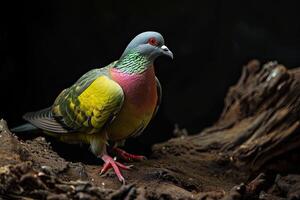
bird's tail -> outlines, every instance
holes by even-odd
[[[24,132],[37,130],[38,128],[29,123],[28,123],[12,128],[11,131],[14,132]]]
[[[11,129],[10,130],[15,133],[26,132],[39,130],[39,128],[38,128],[33,125],[29,123],[27,123],[13,128]],[[50,137],[60,138],[60,135],[62,134],[53,133],[46,131],[41,131],[47,135],[52,136]]]

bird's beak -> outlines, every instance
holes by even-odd
[[[165,55],[171,58],[172,60],[173,58],[173,53],[169,50],[167,46],[163,45],[162,44],[161,49],[162,51],[164,55]]]

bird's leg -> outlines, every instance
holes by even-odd
[[[105,173],[111,168],[113,168],[114,171],[120,181],[124,184],[125,184],[125,180],[120,170],[121,169],[125,170],[129,170],[132,166],[126,166],[116,161],[110,156],[106,154],[103,154],[101,157],[101,158],[104,162],[104,164],[100,172],[100,176],[101,175]]]
[[[106,145],[107,137],[106,133],[101,133],[103,134],[95,134],[90,136],[90,148],[92,152],[104,161],[104,164],[102,168],[101,167],[100,175],[104,174],[105,173],[110,169],[112,168],[120,181],[124,184],[125,184],[125,180],[120,170],[128,170],[133,166],[126,166],[116,161],[110,156],[108,154]]]
[[[125,151],[119,148],[115,147],[112,148],[112,149],[116,154],[118,156],[122,159],[126,161],[137,161],[146,160],[146,157],[141,155],[137,155],[128,153]]]

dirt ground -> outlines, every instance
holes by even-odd
[[[111,171],[103,176],[98,175],[101,162],[89,164],[67,161],[56,152],[52,150],[52,144],[43,137],[39,136],[32,139],[21,140],[7,129],[5,121],[3,119],[0,124],[1,131],[0,136],[1,140],[0,151],[1,156],[0,165],[0,199],[117,199],[195,199],[199,200],[220,199],[228,200],[239,199],[285,199],[272,194],[283,196],[289,195],[300,197],[300,176],[278,176],[269,180],[265,174],[261,174],[255,179],[250,182],[249,175],[244,170],[238,169],[232,165],[229,158],[219,153],[212,151],[208,153],[194,143],[194,136],[181,136],[161,144],[154,145],[152,154],[146,161],[131,163],[135,166],[129,171],[124,171],[124,176],[127,181],[127,185],[122,185]]]
[[[186,136],[182,136],[166,143],[158,144],[153,147],[153,153],[147,160],[128,164],[133,164],[134,166],[130,171],[123,171],[123,173],[128,185],[133,184],[135,187],[143,197],[156,199],[162,198],[173,199],[196,199],[199,197],[213,192],[212,196],[221,197],[225,195],[235,185],[246,180],[246,176],[242,176],[230,167],[228,160],[213,152],[203,152],[199,150],[193,145],[189,146],[185,143],[179,144],[184,141]],[[35,138],[26,140],[20,140],[9,132],[3,120],[0,125],[2,126],[0,151],[1,155],[0,166],[0,175],[6,167],[14,167],[26,164],[36,171],[30,173],[37,173],[41,171],[45,168],[51,171],[51,173],[62,181],[73,181],[82,180],[90,182],[92,185],[105,189],[118,191],[122,185],[111,170],[103,176],[99,176],[99,170],[101,166],[101,162],[92,164],[75,163],[67,161],[52,150],[51,145],[44,137],[39,136]],[[175,147],[169,144],[175,142],[181,147]],[[2,179],[1,184],[7,184],[7,181]],[[16,184],[19,180],[16,179],[12,184]],[[11,192],[17,192],[13,188]],[[59,144],[63,145],[69,146],[65,144]]]

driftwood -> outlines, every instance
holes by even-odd
[[[238,167],[245,167],[255,171],[260,169],[271,160],[277,157],[300,147],[299,121],[300,117],[300,69],[289,70],[275,62],[269,62],[261,67],[258,61],[253,61],[245,66],[240,79],[236,85],[230,88],[225,101],[225,106],[222,115],[216,124],[210,128],[208,128],[198,135],[189,138],[192,144],[203,151],[213,149],[226,156]]]
[[[225,100],[225,107],[219,121],[211,128],[205,130],[201,135],[201,137],[205,136],[210,138],[219,148],[218,150],[229,157],[234,164],[239,167],[245,167],[255,171],[261,170],[265,165],[272,164],[272,160],[276,159],[286,154],[296,151],[300,146],[299,122],[300,118],[300,69],[288,70],[283,66],[273,62],[269,62],[261,67],[258,61],[251,61],[244,69],[241,77],[236,86],[230,88],[229,92]],[[281,171],[286,169],[290,166],[281,166],[277,163]]]
[[[137,163],[132,170],[124,173],[128,185],[121,186],[112,172],[103,177],[98,176],[100,162],[91,164],[68,161],[52,149],[53,141],[51,145],[44,137],[22,140],[12,134],[7,127],[5,122],[1,120],[0,135],[0,198],[17,199],[33,198],[44,199],[186,199],[221,199],[225,200],[242,199],[263,199],[267,200],[300,199],[300,178],[299,171],[300,156],[297,152],[300,148],[299,117],[300,101],[300,69],[289,70],[275,62],[270,62],[262,66],[258,61],[251,61],[243,70],[241,77],[237,84],[230,88],[225,100],[224,109],[218,121],[211,127],[196,135],[188,136],[185,131],[176,130],[176,137],[164,143],[154,145],[149,160]]]

